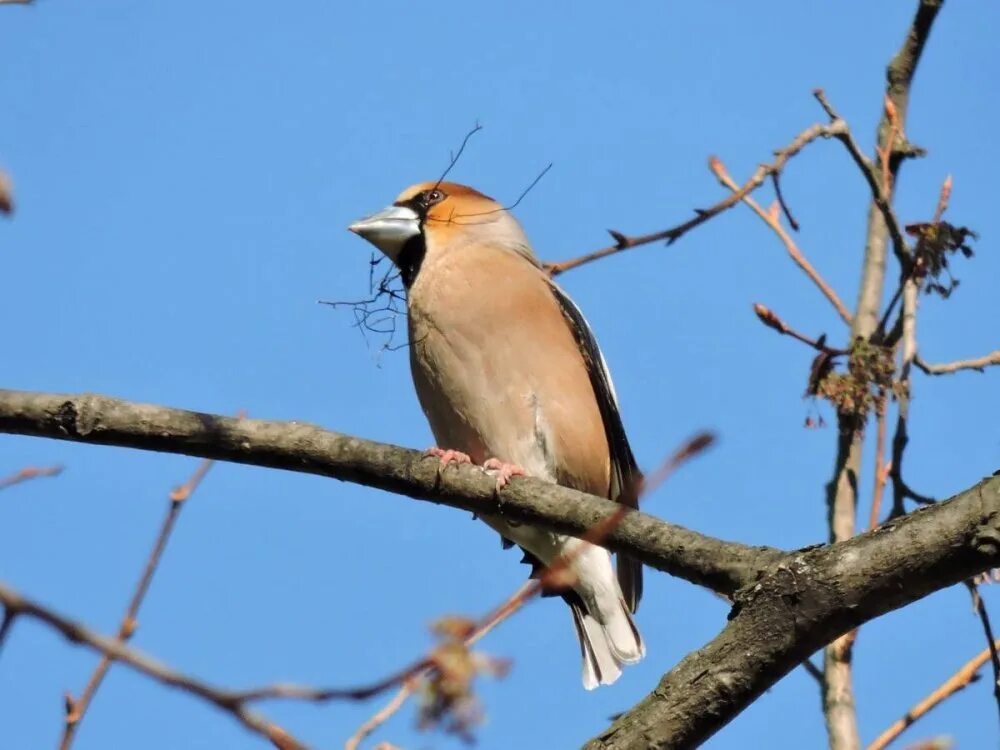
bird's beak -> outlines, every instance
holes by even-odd
[[[419,215],[412,209],[404,206],[390,206],[378,212],[351,224],[348,229],[369,241],[391,259],[396,260],[408,240],[420,233]]]

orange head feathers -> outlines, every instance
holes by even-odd
[[[470,187],[456,183],[439,181],[417,183],[403,191],[392,205],[351,225],[349,229],[375,245],[399,267],[406,285],[412,284],[425,256],[463,245],[489,245],[515,252],[537,266],[537,262],[521,226],[505,207],[493,199]]]

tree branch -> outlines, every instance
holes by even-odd
[[[262,736],[280,750],[306,750],[306,746],[296,740],[281,728],[249,709],[228,692],[173,670],[157,661],[126,646],[118,639],[100,635],[77,623],[23,596],[4,584],[0,582],[0,600],[10,617],[30,617],[46,624],[61,633],[65,638],[73,643],[86,645],[113,660],[121,662],[163,684],[183,690],[205,700],[231,715],[249,730]]]
[[[704,647],[688,655],[662,679],[653,692],[614,722],[608,730],[585,745],[588,750],[690,749],[702,743],[818,648],[861,624],[967,578],[992,566],[1000,557],[1000,477],[992,477],[942,503],[919,510],[845,542],[800,551],[768,569],[756,583],[736,593],[734,609],[724,630]]]
[[[629,236],[614,230],[609,231],[616,243],[570,260],[545,263],[545,268],[553,276],[585,264],[634,247],[660,241],[671,244],[692,229],[733,207],[764,183],[767,177],[779,174],[785,166],[788,160],[797,154],[808,144],[820,138],[839,137],[847,127],[843,119],[828,125],[815,124],[798,134],[786,147],[775,151],[775,160],[769,164],[761,164],[745,184],[717,203],[706,209],[697,209],[695,217],[668,229],[645,235]],[[710,157],[710,162],[716,157]]]
[[[910,254],[892,206],[897,173],[904,153],[917,153],[911,148],[899,148],[898,137],[905,129],[911,83],[922,51],[942,0],[920,0],[914,19],[901,47],[888,66],[886,97],[875,150],[884,157],[884,162],[877,163],[864,156],[845,125],[838,136],[866,179],[873,197],[869,210],[859,292],[851,329],[851,339],[870,340],[877,330],[887,263],[887,235],[890,239],[904,278],[909,276]],[[855,634],[850,633],[827,645],[824,652],[823,706],[831,750],[857,750],[860,746],[852,684],[851,653]],[[861,473],[864,424],[855,418],[839,415],[837,456],[833,476],[827,487],[831,541],[843,540],[855,534],[859,484]],[[831,126],[843,121],[820,90],[814,95],[831,119]],[[901,457],[894,450],[892,472],[900,471]]]
[[[41,477],[53,477],[58,475],[64,470],[60,464],[41,468],[31,467],[26,467],[6,477],[0,479],[0,491],[29,480]]]
[[[168,506],[152,548],[120,624],[117,639],[124,644],[129,640],[136,630],[138,613],[148,591],[182,507],[214,464],[211,460],[203,460],[189,479],[170,493]],[[73,700],[70,694],[66,693],[66,712],[63,733],[60,743],[60,750],[67,750],[71,747],[82,720],[111,665],[112,658],[106,652],[95,667],[78,700]]]
[[[977,678],[979,670],[991,659],[991,653],[1000,647],[1000,642],[995,642],[970,660],[936,689],[915,705],[901,718],[896,721],[868,746],[866,750],[883,750],[897,738],[906,729],[952,695],[971,684]]]
[[[938,364],[929,364],[918,356],[914,359],[914,364],[925,373],[931,375],[939,375],[952,373],[964,370],[975,370],[981,372],[988,366],[1000,365],[1000,350],[997,350],[978,358]]]
[[[490,513],[581,537],[621,506],[611,501],[532,478],[516,478],[498,494],[493,479],[474,466],[441,468],[437,459],[428,459],[420,452],[336,433],[303,423],[239,419],[125,401],[97,395],[60,395],[0,389],[0,432],[182,454],[326,476],[477,513]],[[639,512],[632,512],[607,536],[604,546],[627,554],[649,566],[723,593],[731,593],[755,578],[759,570],[782,557],[779,551],[715,539]]]
[[[852,316],[837,294],[806,258],[792,238],[781,224],[778,212],[779,205],[783,208],[787,218],[792,222],[791,214],[781,197],[777,173],[772,173],[773,181],[778,198],[778,203],[772,206],[772,210],[766,211],[749,195],[743,196],[743,202],[755,212],[777,235],[784,245],[790,257],[802,270],[832,304],[843,321],[850,327],[852,320]],[[712,158],[709,165],[712,172],[723,185],[735,193],[740,187],[732,179],[720,159]],[[793,228],[797,229],[797,224],[792,223]]]

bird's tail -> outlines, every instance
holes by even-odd
[[[617,608],[601,613],[603,623],[587,611],[582,601],[570,601],[570,607],[581,648],[583,664],[582,678],[584,689],[591,690],[602,684],[613,684],[621,674],[621,665],[638,662],[645,654],[645,646],[625,601],[619,596]]]

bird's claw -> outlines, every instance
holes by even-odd
[[[500,491],[508,484],[510,479],[515,476],[527,476],[527,473],[523,467],[515,464],[505,463],[496,458],[490,458],[482,465],[484,470],[491,474],[495,471],[496,483],[496,491]]]
[[[456,450],[448,449],[442,449],[438,447],[431,447],[425,451],[424,457],[435,457],[440,459],[440,463],[443,468],[450,463],[461,464],[472,464],[471,457],[467,454]]]

